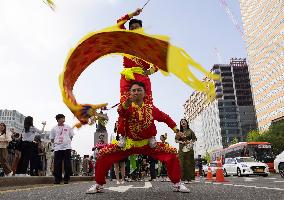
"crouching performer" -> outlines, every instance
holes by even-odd
[[[155,137],[157,133],[154,120],[166,123],[175,133],[179,134],[179,130],[177,129],[176,124],[168,115],[162,112],[152,104],[148,104],[144,102],[145,92],[145,85],[141,82],[132,82],[129,89],[129,97],[119,106],[118,110],[119,116],[125,118],[125,132],[118,141],[113,144],[111,144],[101,150],[97,158],[95,169],[95,178],[96,184],[86,191],[89,193],[95,193],[102,192],[103,188],[103,184],[106,184],[105,175],[112,165],[112,164],[124,159],[133,154],[142,154],[147,155],[162,162],[166,165],[168,171],[168,175],[173,185],[174,191],[179,192],[190,192],[181,182],[181,177],[180,166],[177,151],[176,149],[165,144],[156,141]]]

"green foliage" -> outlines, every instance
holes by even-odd
[[[239,142],[237,138],[236,137],[232,139],[234,140],[231,141],[231,144],[235,144]]]
[[[247,135],[247,141],[250,142],[256,141],[260,134],[259,131],[255,130],[251,130]]]
[[[211,159],[210,155],[206,150],[206,153],[204,157],[202,158],[204,159],[208,162],[206,163],[210,163]]]

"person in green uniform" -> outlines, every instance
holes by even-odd
[[[193,145],[196,140],[196,137],[193,131],[189,128],[188,121],[185,119],[181,119],[180,124],[180,134],[176,134],[175,141],[180,144],[179,145],[179,156],[181,169],[182,177],[182,181],[183,181],[188,184],[190,182],[195,179],[195,167],[194,154]]]

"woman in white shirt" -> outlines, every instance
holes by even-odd
[[[21,157],[18,164],[16,172],[16,175],[26,175],[28,166],[31,159],[33,143],[35,136],[40,134],[43,133],[46,123],[42,123],[43,125],[43,127],[41,131],[34,127],[33,124],[33,119],[31,116],[27,116],[24,121],[24,129],[22,133],[21,153]]]
[[[7,147],[10,141],[11,141],[11,137],[6,133],[6,125],[4,123],[0,123],[0,163],[3,169],[6,176],[12,176],[13,173],[10,166],[9,165],[7,160],[8,158],[8,152]]]

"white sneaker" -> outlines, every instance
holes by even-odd
[[[174,187],[173,191],[176,192],[188,193],[191,191],[189,189],[185,187],[182,183],[178,183],[173,186]]]
[[[122,183],[118,180],[117,179],[116,184],[120,184]]]
[[[125,182],[123,179],[120,183],[120,184],[124,184]]]
[[[86,194],[93,194],[102,192],[103,188],[101,185],[97,184],[93,185],[86,191]]]
[[[151,136],[153,137],[149,138],[149,140],[148,140],[150,148],[155,148],[157,144],[157,142],[155,136]]]
[[[7,175],[4,176],[9,177],[13,176],[13,172],[8,173]]]
[[[15,174],[16,177],[24,177],[26,175],[24,174]]]

